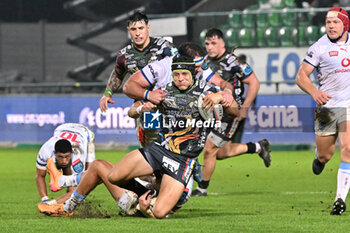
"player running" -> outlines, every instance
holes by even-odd
[[[345,201],[350,187],[350,120],[350,70],[348,67],[350,64],[350,59],[349,54],[350,50],[349,33],[349,17],[347,12],[341,8],[338,7],[328,10],[325,21],[326,27],[326,35],[323,36],[309,48],[307,55],[301,65],[297,74],[296,81],[297,85],[304,91],[310,95],[317,104],[317,108],[315,112],[315,123],[316,145],[315,156],[312,167],[314,174],[318,175],[322,172],[326,164],[332,157],[335,151],[337,138],[339,137],[341,163],[338,170],[337,183],[337,190],[335,200],[331,212],[332,215],[341,215],[346,209]],[[316,68],[320,75],[319,82],[320,88],[315,87],[308,78]]]

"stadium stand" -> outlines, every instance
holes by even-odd
[[[276,47],[281,46],[283,47],[308,46],[315,42],[319,36],[325,33],[325,29],[324,26],[313,25],[312,19],[315,15],[317,11],[313,10],[301,10],[296,7],[294,0],[281,0],[279,4],[272,5],[270,0],[258,0],[258,4],[252,4],[241,10],[233,9],[231,13],[228,16],[227,22],[217,27],[224,30],[223,31],[226,36],[228,44],[244,47]]]
[[[280,41],[280,45],[283,47],[291,47],[296,45],[297,43],[297,33],[298,33],[296,28],[294,27],[290,27],[284,26],[286,27],[282,27],[279,29],[279,33],[278,33]]]
[[[238,35],[238,29],[232,28],[230,28],[224,32],[224,38],[228,46],[232,47],[236,47],[240,46],[240,41]]]
[[[241,47],[251,47],[255,45],[255,30],[252,28],[243,28],[239,30],[239,43]]]
[[[267,42],[267,46],[270,47],[277,47],[281,44],[280,43],[278,36],[278,28],[276,27],[270,27],[265,30],[265,35]]]

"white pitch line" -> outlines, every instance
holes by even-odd
[[[227,193],[207,193],[210,195],[217,196],[221,195],[225,195]]]
[[[298,194],[296,195],[301,194],[327,194],[330,192],[321,191],[323,192],[282,192],[282,194],[287,195],[291,195]]]
[[[306,194],[304,195],[313,194],[328,194],[331,192],[321,191],[319,192],[281,192],[282,195],[301,195]],[[213,196],[217,196],[226,195],[229,193],[221,193],[213,192],[209,192],[208,195]]]

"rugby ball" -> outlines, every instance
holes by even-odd
[[[204,101],[204,97],[213,92],[209,91],[205,91],[199,96],[198,103],[198,109],[200,114],[204,120],[210,120],[214,119],[217,120],[217,121],[222,119],[224,112],[223,108],[221,104],[217,104],[213,107],[215,108],[209,108],[207,111],[206,109],[202,107],[202,105]]]

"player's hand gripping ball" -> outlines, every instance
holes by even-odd
[[[205,97],[213,92],[210,91],[206,91],[201,94],[198,100],[198,109],[200,114],[204,120],[210,120],[214,119],[217,121],[221,120],[223,116],[224,112],[224,110],[221,104],[216,104],[213,109],[212,107],[208,109],[202,107],[204,101],[204,97]]]

